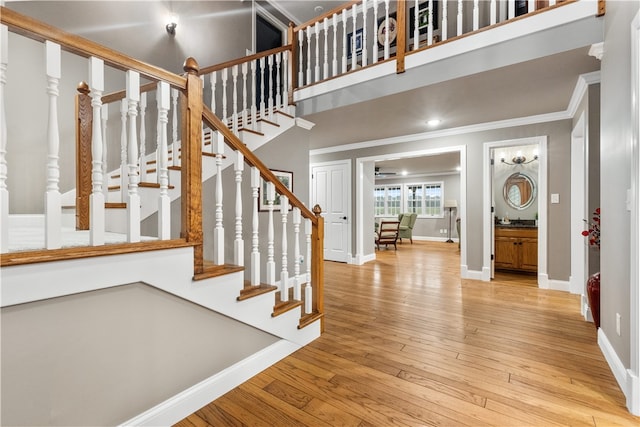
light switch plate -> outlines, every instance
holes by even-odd
[[[557,193],[552,193],[551,196],[551,203],[555,204],[559,203],[559,194]]]

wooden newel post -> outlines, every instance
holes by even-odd
[[[79,83],[77,88],[78,94],[75,101],[76,125],[76,229],[81,230],[88,230],[90,226],[90,196],[92,188],[92,145],[92,125],[93,115],[89,85],[84,81]]]
[[[399,74],[405,72],[405,60],[406,38],[406,0],[398,0],[397,7],[397,25],[398,33],[397,31],[396,68],[396,72]]]
[[[181,221],[181,237],[194,245],[194,274],[203,273],[203,242],[202,209],[202,126],[203,96],[202,81],[198,75],[199,66],[194,58],[188,57],[183,67],[187,77],[185,96],[181,97],[182,130],[181,159],[180,163],[182,168],[181,179],[182,192],[181,203],[182,216]],[[174,156],[179,154],[174,152]]]
[[[312,209],[317,221],[317,226],[313,228],[311,237],[312,251],[312,255],[313,259],[311,264],[312,268],[311,274],[312,276],[313,292],[312,297],[314,305],[313,310],[316,313],[324,313],[324,298],[323,294],[324,278],[324,218],[321,216],[322,210],[320,206],[316,204]],[[321,318],[321,332],[324,332],[324,318]]]

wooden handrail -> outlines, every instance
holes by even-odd
[[[8,27],[11,31],[40,42],[49,41],[60,44],[62,49],[80,56],[88,58],[93,56],[104,60],[106,64],[123,71],[134,70],[148,78],[158,81],[165,81],[177,88],[186,89],[186,78],[163,69],[135,59],[119,52],[79,36],[63,31],[45,23],[14,11],[0,5],[0,22]]]
[[[236,136],[232,132],[207,106],[204,106],[202,114],[203,121],[210,127],[222,133],[226,141],[233,149],[242,153],[246,163],[257,168],[264,179],[273,183],[279,193],[288,197],[290,204],[295,207],[299,208],[303,217],[310,219],[314,225],[317,224],[317,216],[299,200],[285,185],[281,183],[266,165]]]
[[[251,55],[219,64],[214,65],[206,67],[200,69],[199,75],[207,74],[212,72],[217,71],[237,65],[264,57],[281,52],[292,50],[292,44],[287,45],[261,52]]]

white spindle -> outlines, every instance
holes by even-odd
[[[162,240],[169,240],[171,227],[170,220],[170,198],[168,194],[168,187],[169,183],[168,174],[168,146],[167,135],[168,113],[170,105],[170,88],[168,83],[164,82],[157,82],[157,101],[158,115],[159,143],[157,148],[158,154],[157,174],[160,187],[160,194],[158,202],[158,238]]]
[[[261,57],[260,60],[260,89],[259,87],[260,93],[260,117],[262,120],[265,116],[265,57]]]
[[[275,84],[276,82],[276,90],[275,105],[277,109],[281,108],[282,103],[281,88],[281,66],[282,60],[281,58],[282,52],[278,52],[275,56],[276,79]]]
[[[313,83],[312,74],[311,62],[312,58],[311,52],[312,40],[312,33],[313,27],[309,26],[306,31],[307,47],[307,56],[306,79],[306,83],[309,84]]]
[[[268,56],[268,116],[271,121],[273,118],[273,109],[274,105],[273,90],[274,85],[273,78],[274,56],[273,54]]]
[[[235,230],[234,253],[234,263],[240,266],[244,266],[244,242],[242,236],[242,175],[244,168],[244,157],[242,153],[238,151],[237,154],[234,171],[235,172],[236,192],[235,217]]]
[[[325,17],[323,22],[324,38],[323,51],[324,55],[323,68],[323,78],[328,80],[329,76],[329,72],[328,53],[328,37],[329,29],[328,31],[329,24],[328,17]]]
[[[125,178],[127,175],[127,118],[128,104],[127,100],[123,98],[120,103],[121,128],[120,147],[121,148],[120,153],[120,202],[125,202],[127,193],[126,182]]]
[[[253,204],[252,209],[253,214],[252,221],[252,242],[251,261],[250,282],[251,286],[258,286],[260,283],[260,263],[259,240],[259,216],[258,205],[259,191],[261,180],[259,171],[255,166],[251,168],[251,183]]]
[[[342,9],[342,24],[343,28],[342,35],[342,56],[341,61],[342,67],[341,72],[346,74],[347,70],[347,41],[348,25],[347,27],[348,16],[347,9]]]
[[[147,182],[147,173],[146,150],[146,124],[145,120],[147,103],[147,92],[140,94],[140,103],[139,107],[140,111],[140,130],[139,157],[140,179],[141,182]]]
[[[92,140],[91,144],[92,158],[92,192],[90,196],[90,245],[94,246],[103,245],[105,238],[105,196],[103,192],[102,155],[103,141],[102,143],[101,120],[101,109],[102,103],[101,99],[104,88],[104,64],[103,60],[93,57],[89,58],[89,84],[93,116],[92,125]]]
[[[384,23],[386,30],[385,29],[384,46],[384,59],[386,60],[390,57],[389,46],[390,42],[389,37],[389,0],[384,0],[385,6],[385,25]]]
[[[304,69],[303,65],[304,61],[304,48],[303,50],[304,43],[305,33],[303,29],[302,31],[298,33],[299,52],[298,63],[298,85],[301,87],[305,85],[304,78]]]
[[[363,29],[362,42],[362,66],[366,66],[368,62],[367,47],[366,49],[367,43],[367,0],[362,0],[363,16],[363,26],[362,31]]]
[[[497,20],[497,1],[495,0],[491,0],[490,3],[490,25],[492,25],[496,24]]]
[[[45,200],[45,248],[50,249],[56,249],[62,247],[61,236],[62,219],[61,206],[61,195],[59,189],[59,179],[60,175],[59,162],[59,135],[57,99],[59,94],[59,83],[61,75],[61,49],[59,44],[46,41],[45,46],[47,82],[47,93],[49,97],[49,109],[47,131],[48,152],[47,157],[47,180]]]
[[[473,30],[475,31],[479,29],[479,0],[474,0],[473,17]]]
[[[251,128],[256,131],[257,115],[257,107],[256,103],[258,102],[257,98],[256,87],[256,72],[257,60],[252,60],[251,63],[251,123]]]
[[[243,84],[242,82],[242,127],[248,128],[248,122],[247,124],[248,119],[247,100],[247,83],[248,63],[244,62],[241,66]]]
[[[289,90],[290,78],[289,74],[290,70],[288,65],[290,61],[290,51],[284,51],[283,54],[283,68],[282,66],[283,74],[282,72],[283,78],[283,88],[282,103],[281,107],[284,112],[289,113],[288,103],[289,99]]]
[[[128,216],[127,233],[128,242],[140,242],[140,197],[138,193],[139,173],[139,169],[137,163],[138,155],[137,132],[137,109],[140,98],[140,78],[139,73],[129,70],[126,74],[126,98],[129,106],[128,113],[129,124],[128,145],[128,188],[127,211]]]
[[[232,67],[232,130],[237,137],[238,133],[238,114],[237,109],[238,101],[237,84],[237,80],[239,73],[238,65],[237,64]]]
[[[321,61],[319,53],[320,41],[320,30],[321,30],[319,21],[314,25],[315,39],[315,48],[314,63],[315,65],[314,70],[314,74],[315,78],[314,83],[322,80],[320,73],[320,69],[321,71],[320,65]]]
[[[224,68],[221,72],[222,82],[222,120],[228,127],[227,104],[227,94],[228,72],[228,68]]]
[[[373,15],[374,30],[371,38],[372,42],[372,63],[374,64],[378,62],[378,39],[376,29],[377,31],[378,13],[378,0],[373,0],[373,11],[374,17]],[[364,45],[365,50],[367,45]]]
[[[4,91],[7,80],[8,56],[8,27],[4,25],[0,25],[0,226],[1,231],[0,240],[0,253],[8,253],[8,238],[9,196],[6,182],[8,173],[8,168],[6,156],[7,152],[7,138],[6,115]]]
[[[433,13],[433,0],[429,0],[428,3],[428,16],[427,37],[427,45],[430,46],[433,44],[433,22],[434,18],[436,18]]]
[[[536,0],[528,0],[528,8],[527,12],[530,13],[536,10]]]
[[[288,271],[287,244],[288,244],[287,237],[287,226],[288,204],[288,198],[284,195],[280,195],[280,204],[282,223],[282,265],[280,279],[280,295],[281,301],[289,301],[288,282],[289,275]]]
[[[415,0],[414,11],[413,23],[414,27],[413,37],[414,39],[414,45],[413,50],[417,50],[419,47],[419,17],[420,13],[419,6],[419,0]]]
[[[311,244],[312,224],[311,220],[307,218],[305,221],[306,251],[306,274],[305,297],[304,295],[305,303],[305,314],[312,314],[312,294],[311,271],[311,263],[312,257]]]
[[[516,7],[515,0],[507,0],[508,2],[508,19],[511,19],[515,17]]]
[[[107,177],[108,171],[108,161],[107,163],[108,155],[107,130],[108,119],[109,115],[109,107],[107,103],[106,105],[102,105],[101,110],[102,148],[102,171],[103,179],[102,190],[106,201],[108,197],[108,179],[103,177]]]
[[[211,103],[210,101],[211,111],[215,114],[217,114],[216,109],[216,91],[217,77],[217,73],[218,72],[214,71],[210,74],[211,96]]]
[[[216,168],[216,178],[215,201],[216,210],[215,211],[214,247],[214,263],[218,265],[224,265],[224,239],[223,216],[223,194],[222,171],[222,166],[224,155],[224,137],[221,132],[215,132]]]
[[[442,4],[442,15],[441,36],[441,40],[443,41],[447,40],[448,36],[448,1],[443,1]]]
[[[268,285],[275,285],[275,267],[276,269],[274,258],[274,230],[273,215],[275,195],[274,184],[270,182],[267,182],[267,198],[268,220],[267,245],[266,279]]]
[[[332,65],[332,76],[336,76],[338,73],[338,61],[337,57],[338,53],[337,48],[337,34],[338,36],[337,27],[337,13],[334,13],[332,17],[333,38],[333,42]]]
[[[294,300],[301,301],[301,290],[300,265],[301,260],[300,245],[300,231],[301,215],[299,207],[294,207],[292,213],[292,220],[294,235],[294,290],[293,296]]]
[[[353,4],[351,9],[352,15],[352,34],[350,50],[351,48],[351,70],[355,70],[357,65],[356,42],[357,36],[356,38],[357,24],[357,5]]]
[[[462,0],[458,0],[457,22],[457,34],[458,36],[462,34],[463,28],[463,2]]]
[[[178,121],[177,108],[179,93],[178,89],[171,89],[172,107],[172,166],[180,166],[180,152],[178,140]]]

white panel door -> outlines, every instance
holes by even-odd
[[[312,166],[312,206],[320,205],[325,225],[324,230],[325,234],[324,243],[324,260],[348,262],[349,250],[348,244],[351,231],[349,217],[351,194],[351,182],[349,172],[349,161],[345,162],[317,165]]]

